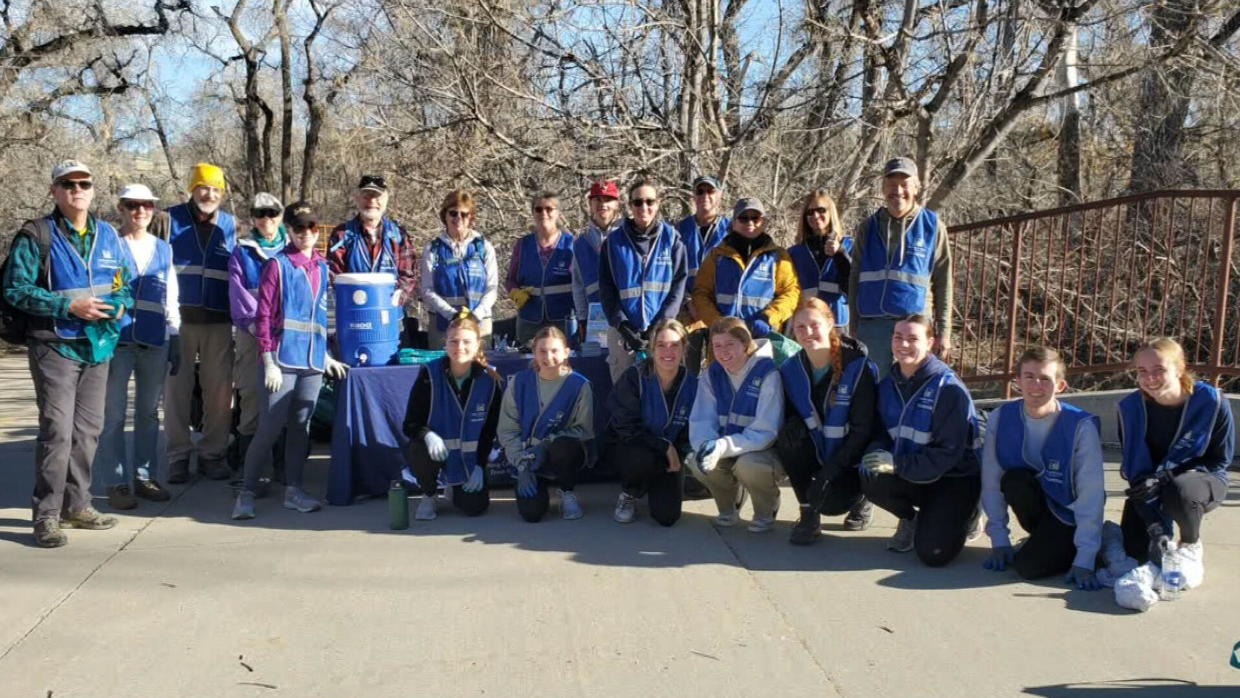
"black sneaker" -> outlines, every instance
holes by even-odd
[[[849,510],[844,520],[843,525],[844,529],[848,531],[862,531],[867,529],[873,521],[873,504],[868,500],[863,498]]]
[[[183,484],[189,481],[189,460],[179,460],[169,463],[169,472],[167,480],[170,484]]]
[[[213,460],[202,460],[199,464],[199,471],[206,477],[211,480],[224,480],[228,479],[232,476],[232,472],[225,459],[215,459]]]
[[[155,502],[165,502],[171,499],[170,495],[156,480],[146,480],[136,479],[133,488],[135,495],[139,498]]]
[[[800,510],[800,518],[793,528],[790,535],[790,543],[796,545],[809,545],[816,541],[821,535],[821,515],[811,507],[802,506]]]
[[[114,510],[131,510],[137,508],[137,501],[131,488],[127,485],[112,485],[107,488],[107,494],[108,506]]]

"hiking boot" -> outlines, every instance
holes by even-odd
[[[631,523],[635,520],[636,499],[627,493],[621,492],[618,498],[613,514],[613,519],[619,523]]]
[[[821,518],[819,512],[807,505],[800,508],[800,518],[794,526],[790,535],[790,543],[797,545],[809,545],[818,539],[821,535]]]
[[[321,509],[321,503],[317,500],[311,497],[299,488],[291,486],[286,486],[284,496],[283,506],[288,509],[295,510],[301,513],[309,513]]]
[[[47,548],[61,547],[67,544],[67,537],[62,530],[59,522],[55,519],[41,519],[34,524],[34,536],[36,544],[40,547]]]
[[[224,459],[212,459],[210,460],[202,460],[199,465],[200,472],[206,477],[211,480],[222,480],[229,479],[233,473]]]
[[[143,480],[139,479],[134,482],[134,493],[139,498],[155,502],[165,502],[171,499],[170,495],[156,480]]]
[[[912,550],[914,546],[915,533],[916,527],[916,514],[912,519],[904,520],[900,520],[896,531],[887,544],[887,549],[896,552],[908,552]]]
[[[73,512],[66,516],[62,516],[60,523],[61,527],[93,530],[104,530],[113,528],[117,524],[117,520],[114,516],[103,515],[90,505],[77,512]]]
[[[561,490],[561,500],[562,518],[565,520],[574,520],[582,518],[584,515],[582,508],[574,492],[570,491]]]
[[[863,498],[849,510],[844,520],[843,525],[844,529],[848,531],[862,531],[868,528],[872,522],[873,518],[873,504],[868,500]]]
[[[255,498],[253,493],[247,490],[242,490],[237,495],[231,517],[234,520],[244,520],[253,519],[255,515],[254,500]]]
[[[171,484],[183,484],[189,481],[189,462],[187,458],[186,460],[173,461],[169,465],[169,471],[167,481]]]
[[[437,518],[435,496],[423,494],[419,502],[415,512],[414,519],[421,521],[429,521]]]
[[[137,508],[137,500],[131,489],[128,485],[121,484],[119,485],[112,485],[107,487],[107,498],[109,508],[116,510],[131,510]]]

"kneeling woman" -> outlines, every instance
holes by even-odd
[[[768,531],[774,523],[779,504],[779,482],[785,474],[773,447],[783,416],[783,399],[780,375],[772,358],[772,349],[768,339],[754,340],[744,321],[734,316],[716,319],[708,330],[713,360],[699,381],[698,396],[691,411],[689,435],[695,454],[689,461],[695,476],[707,485],[720,511],[714,524],[726,527],[738,524],[737,489],[742,484],[752,496],[754,516],[748,530],[755,532]]]
[[[283,507],[305,513],[318,510],[322,505],[302,490],[304,468],[309,452],[309,425],[319,394],[324,373],[336,378],[343,377],[348,369],[327,353],[327,297],[328,273],[326,261],[315,249],[318,236],[315,217],[310,206],[303,201],[291,205],[285,210],[284,221],[290,232],[291,245],[264,263],[261,273],[255,322],[255,335],[261,352],[265,396],[260,401],[258,429],[245,454],[243,486],[236,499],[232,519],[254,518],[254,501],[260,473],[282,431],[287,427],[285,442],[285,489]]]
[[[689,374],[684,365],[687,331],[678,320],[670,318],[657,322],[650,331],[652,347],[650,358],[625,370],[609,395],[608,442],[612,460],[618,465],[623,488],[616,505],[613,518],[620,523],[633,522],[636,511],[636,500],[648,494],[651,518],[664,526],[672,526],[681,516],[683,477],[682,463],[689,452],[688,421],[697,390],[697,378]]]
[[[574,491],[577,475],[586,458],[586,442],[593,438],[593,396],[588,380],[568,366],[568,336],[557,326],[546,326],[536,333],[533,340],[534,365],[513,377],[504,392],[497,434],[508,461],[517,470],[516,497],[519,513],[528,522],[540,522],[550,507],[549,483],[554,483],[561,493],[563,519],[580,519],[583,513]]]
[[[876,505],[896,515],[900,523],[887,548],[899,553],[915,549],[918,557],[929,566],[943,566],[955,558],[963,548],[971,524],[975,519],[980,491],[978,418],[969,391],[945,363],[930,353],[934,334],[930,320],[916,313],[902,318],[895,323],[892,340],[895,369],[878,384],[878,410],[883,428],[874,429],[875,438],[862,461],[862,491]]]
[[[1179,557],[1187,586],[1196,587],[1204,580],[1203,553],[1200,535],[1203,516],[1218,507],[1227,493],[1227,468],[1234,454],[1234,429],[1232,413],[1220,391],[1206,383],[1195,380],[1187,371],[1183,349],[1172,339],[1160,337],[1139,348],[1133,359],[1139,389],[1121,400],[1118,406],[1122,447],[1121,475],[1129,482],[1121,523],[1126,551],[1136,560],[1161,564],[1162,551],[1174,548],[1172,522],[1179,528],[1179,547],[1172,553]]]
[[[503,386],[502,378],[487,363],[481,344],[484,329],[478,318],[466,311],[453,318],[446,326],[445,356],[427,363],[419,375],[410,393],[403,430],[410,441],[406,452],[407,460],[423,492],[415,514],[416,521],[436,519],[435,498],[438,481],[453,487],[452,504],[468,516],[477,516],[486,511],[489,505],[486,471],[486,460],[495,438]]]
[[[852,338],[841,336],[828,304],[816,297],[803,298],[792,320],[794,335],[803,349],[780,367],[788,415],[775,446],[800,506],[800,517],[789,538],[793,544],[806,545],[820,537],[820,515],[848,514],[844,523],[846,530],[864,530],[872,519],[872,507],[862,494],[858,465],[870,442],[875,422],[877,367],[867,358],[865,347]]]

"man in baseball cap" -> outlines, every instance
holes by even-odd
[[[686,250],[688,269],[687,289],[692,290],[699,267],[706,254],[723,240],[730,227],[731,219],[721,213],[721,205],[723,190],[720,180],[715,175],[698,175],[691,184],[694,212],[677,223],[676,229]],[[690,303],[689,310],[692,315],[692,307]],[[692,317],[693,322],[699,318]]]
[[[599,252],[606,237],[620,225],[622,219],[620,215],[620,193],[618,185],[614,180],[597,180],[591,183],[588,194],[589,221],[585,230],[578,234],[574,242],[574,261],[572,271],[573,301],[578,323],[579,340],[585,336],[590,303],[600,303],[598,288]]]

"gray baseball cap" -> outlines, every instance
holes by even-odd
[[[749,197],[740,199],[736,203],[733,210],[733,218],[739,218],[741,214],[747,211],[755,211],[764,216],[765,216],[765,210],[760,200],[756,198]]]
[[[273,209],[281,211],[285,208],[276,196],[267,192],[258,192],[254,197],[251,206],[252,209]]]
[[[89,168],[83,163],[79,161],[70,159],[62,161],[54,166],[51,177],[53,182],[57,181],[69,174],[76,173],[81,173],[89,176],[92,174]]]
[[[883,178],[895,174],[901,174],[915,178],[919,177],[918,168],[916,164],[911,158],[903,157],[898,157],[888,161],[884,166],[883,171]]]

